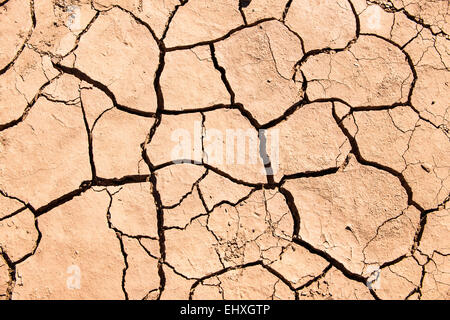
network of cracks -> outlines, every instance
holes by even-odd
[[[187,1],[165,0],[5,0],[0,2],[0,283],[0,298],[7,299],[448,299],[450,295],[450,137],[448,128],[450,92],[450,3],[445,0],[331,0],[191,0]],[[258,163],[212,162],[209,148],[214,132],[241,128],[257,141]],[[171,138],[175,129],[189,133],[192,158],[174,161]],[[272,149],[271,130],[279,132],[277,150]]]

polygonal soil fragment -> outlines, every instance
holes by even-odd
[[[418,119],[417,114],[408,107],[398,107],[388,111],[378,111],[356,112],[353,114],[358,130],[355,136],[361,155],[365,160],[378,163],[391,168],[400,172],[406,168],[406,161],[403,156],[408,149],[410,139]]]
[[[401,212],[398,216],[391,218],[382,223],[376,230],[376,234],[365,246],[363,250],[365,264],[371,264],[380,265],[384,262],[388,261],[392,261],[408,252],[413,247],[416,233],[419,227],[420,213],[415,207],[410,206],[405,210]]]
[[[119,243],[113,230],[108,229],[107,214],[109,199],[107,192],[97,192],[90,190],[80,196],[56,208],[47,214],[39,218],[39,227],[42,233],[42,238],[35,254],[17,266],[17,272],[18,282],[15,287],[13,298],[18,299],[118,299],[123,298],[121,283],[122,271],[124,264]]]
[[[100,81],[109,88],[115,96],[118,104],[130,107],[134,109],[151,112],[156,110],[156,95],[153,85],[153,80],[159,61],[159,53],[158,46],[148,30],[142,25],[138,23],[128,14],[116,8],[100,15],[88,31],[80,40],[76,53],[75,67],[83,72],[96,81]]]
[[[206,113],[205,117],[203,143],[204,149],[203,162],[224,172],[234,178],[249,183],[266,183],[266,173],[261,155],[259,133],[243,115],[239,111],[230,109],[222,109]],[[222,120],[227,118],[227,123]]]
[[[450,35],[450,22],[448,16],[448,2],[444,0],[428,1],[399,0],[389,1],[383,0],[379,0],[376,2],[384,3],[388,2],[392,2],[395,8],[399,9],[403,9],[411,16],[413,16],[416,21],[423,21],[424,24],[429,25],[432,31],[436,33],[443,32]]]
[[[450,269],[449,267],[450,259],[448,255],[442,255],[436,252],[432,257],[432,259],[425,266],[425,274],[423,280],[421,291],[421,298],[425,300],[448,300],[450,297]]]
[[[0,247],[2,251],[6,253],[13,263],[22,259],[27,255],[32,253],[37,244],[38,232],[36,228],[34,215],[28,209],[8,218],[0,221]]]
[[[448,126],[450,118],[449,109],[450,111],[450,72],[447,70],[438,70],[428,67],[421,67],[416,69],[418,74],[418,79],[412,97],[412,103],[424,118],[431,121],[437,126],[444,124]]]
[[[8,64],[12,62],[19,53],[24,43],[28,39],[28,35],[32,26],[30,6],[30,2],[26,0],[19,0],[15,1],[11,1],[3,5],[0,9],[0,19],[1,23],[0,34],[0,41],[2,45],[0,49],[0,74],[2,74],[3,69],[7,67]]]
[[[163,32],[170,17],[176,6],[180,4],[180,1],[176,0],[153,1],[131,0],[94,0],[93,3],[97,10],[108,10],[115,6],[119,6],[125,10],[129,11],[149,25],[153,30],[158,38],[162,37]]]
[[[202,159],[202,127],[203,119],[201,113],[187,113],[189,114],[171,115],[163,115],[160,123],[149,144],[147,145],[146,150],[148,156],[153,165],[157,165],[171,162],[176,163],[201,163]]]
[[[176,6],[180,5],[180,1],[176,0],[167,0],[165,1],[140,1],[140,5],[142,6],[141,10],[138,9],[138,16],[145,21],[149,23],[156,34],[159,38],[163,35],[163,31],[167,28],[167,24],[170,18],[176,7]]]
[[[0,170],[2,177],[0,188],[5,190],[38,208],[59,197],[79,187],[82,181],[91,179],[88,150],[88,141],[81,108],[77,106],[70,106],[60,103],[54,103],[41,98],[34,106],[25,121],[10,129],[0,132]]]
[[[173,19],[164,42],[167,47],[184,46],[191,45],[202,42],[214,40],[223,36],[233,29],[243,24],[242,18],[238,9],[238,2],[233,0],[211,0],[207,1],[199,0],[192,0],[178,9]]]
[[[302,37],[306,51],[324,48],[344,48],[355,36],[356,24],[350,1],[344,0],[333,0],[329,1],[315,0],[293,0],[286,18],[286,23],[291,29]]]
[[[138,240],[133,239],[126,237],[121,237],[124,244],[124,250],[127,255],[127,261],[128,267],[126,271],[125,282],[125,289],[128,295],[128,298],[134,300],[143,299],[150,291],[154,291],[159,288],[158,263],[156,259],[149,256],[143,247],[139,244]]]
[[[413,78],[412,72],[403,52],[392,44],[380,38],[370,35],[361,37],[347,50],[335,53],[321,53],[309,57],[300,67],[308,82],[307,94],[311,100],[322,98],[340,98],[354,107],[367,106],[389,105],[407,101],[408,95]]]
[[[156,205],[148,183],[142,183],[140,184],[130,184],[122,186],[118,191],[112,194],[112,201],[109,210],[111,216],[110,220],[113,226],[128,236],[141,237],[148,237],[157,238],[157,230]]]
[[[393,25],[396,18],[393,13],[387,12],[383,10],[384,9],[377,5],[369,5],[359,14],[360,26],[360,31],[363,33],[369,33],[376,34],[382,36],[386,38],[390,38],[393,33],[394,29]],[[414,34],[410,37],[414,36]]]
[[[326,260],[317,255],[311,253],[303,247],[295,245],[289,245],[280,256],[280,259],[270,265],[274,270],[281,274],[284,278],[288,280],[294,288],[298,288],[306,284],[322,274],[329,265]]]
[[[51,55],[63,56],[67,54],[76,46],[78,35],[82,33],[89,25],[95,15],[95,11],[90,7],[90,1],[86,0],[71,0],[67,1],[59,0],[42,0],[33,2],[35,15],[36,25],[34,29],[29,44],[41,52],[47,52]]]
[[[22,116],[27,106],[32,103],[39,92],[40,88],[46,84],[48,80],[44,72],[41,62],[42,60],[39,54],[27,48],[25,48],[12,67],[9,68],[0,78],[0,126],[17,119]]]
[[[294,68],[295,63],[302,57],[301,41],[294,35],[279,21],[269,21],[247,29],[241,30],[222,42],[215,44],[218,64],[226,69],[226,76],[235,94],[235,100],[244,106],[260,124],[266,123],[283,115],[284,111],[303,98],[302,84],[293,80]]]
[[[450,210],[448,209],[427,214],[427,220],[422,237],[419,248],[420,252],[427,255],[431,257],[434,252],[438,252],[443,255],[447,255],[450,254]]]
[[[345,136],[339,128],[332,115],[332,107],[331,103],[314,103],[303,106],[286,120],[267,131],[267,150],[275,176],[275,180],[279,181],[284,175],[290,175],[303,172],[318,171],[339,166],[345,159],[350,147]],[[278,142],[275,139],[275,133],[279,136]]]
[[[448,266],[450,261],[448,256],[450,249],[448,245],[449,225],[449,220],[450,214],[448,208],[435,212],[427,213],[426,222],[420,243],[419,250],[426,258],[424,268],[425,271],[422,285],[419,296],[423,299],[441,299],[448,300],[450,296],[450,283],[449,270]]]
[[[101,118],[102,115],[108,110],[113,108],[113,103],[109,97],[105,93],[99,89],[82,81],[80,95],[80,99],[83,105],[84,113],[88,127],[92,131],[97,123]]]
[[[165,67],[161,77],[161,85],[164,96],[165,106],[165,110],[180,110],[196,108],[203,108],[219,104],[228,104],[230,101],[230,96],[221,78],[220,72],[214,68],[209,47],[203,46],[188,50],[176,51],[167,53],[165,57]]]
[[[409,147],[404,157],[408,165],[403,174],[412,191],[414,200],[426,209],[435,208],[445,200],[450,193],[450,142],[448,137],[444,132],[425,121],[420,120],[412,135]]]
[[[161,299],[166,300],[188,300],[191,288],[195,280],[189,280],[181,275],[174,272],[173,269],[166,266],[163,267],[166,281],[164,289],[161,294]]]
[[[415,234],[415,229],[407,227],[411,223],[409,219],[405,219],[406,226],[400,225],[405,235],[399,236],[395,233],[389,231],[384,233],[385,246],[381,248],[377,247],[371,250],[365,247],[368,242],[377,235],[378,228],[389,220],[400,215],[407,207],[407,195],[397,178],[384,171],[358,164],[352,156],[347,167],[343,170],[336,173],[320,177],[304,178],[286,181],[285,186],[294,196],[295,204],[300,214],[300,238],[315,247],[326,252],[339,261],[354,273],[362,273],[364,253],[369,254],[375,249],[377,259],[380,263],[394,259],[399,250],[393,250],[400,247],[406,253]]]
[[[413,258],[409,257],[391,266],[389,266],[381,270],[379,277],[374,290],[378,297],[382,299],[398,300],[407,298],[414,291],[420,286],[420,284],[422,273],[422,268]]]
[[[292,217],[283,195],[272,190],[255,191],[248,199],[247,199],[235,207],[225,204],[218,207],[210,214],[208,221],[208,228],[213,234],[217,240],[217,245],[215,245],[221,258],[222,263],[227,267],[248,263],[253,261],[262,260],[269,262],[279,259],[281,253],[288,243],[291,238],[293,227]]]
[[[422,30],[425,28],[416,24],[412,21],[404,14],[401,12],[396,12],[394,22],[392,26],[392,31],[391,40],[403,47],[407,46],[410,41],[414,41],[414,37]]]
[[[55,79],[42,91],[42,95],[49,100],[63,102],[67,104],[72,104],[72,105],[80,103],[80,92],[81,80],[71,75],[63,74]]]
[[[145,248],[145,250],[149,256],[159,259],[160,257],[160,247],[159,240],[157,239],[153,239],[145,237],[139,237],[138,239],[141,246]]]
[[[220,262],[218,254],[215,247],[216,240],[212,233],[206,227],[206,222],[204,217],[193,221],[185,230],[172,229],[165,232],[166,261],[170,265],[179,273],[190,278],[199,278],[205,275],[221,270],[223,267]]]
[[[259,265],[233,269],[215,278],[217,279],[209,279],[202,281],[203,283],[194,288],[193,295],[193,299],[207,299],[244,300],[248,299],[275,300],[283,300],[294,299],[294,292],[285,284],[273,274]],[[214,286],[217,288],[215,291],[207,290]]]
[[[7,216],[11,215],[19,210],[23,210],[25,205],[18,200],[12,197],[7,195],[3,190],[0,190],[0,219],[4,219]]]
[[[248,24],[250,24],[263,19],[274,18],[278,20],[282,18],[286,5],[289,2],[286,0],[250,0],[252,1],[245,1],[250,3],[246,6],[242,8],[245,15]]]
[[[365,284],[348,279],[338,270],[332,267],[325,275],[324,277],[299,291],[299,299],[302,300],[371,300],[373,298]]]
[[[364,9],[360,12],[359,17],[361,27],[361,33],[367,33],[376,34],[393,41],[401,47],[408,46],[410,43],[415,41],[415,37],[424,30],[424,27],[416,23],[401,11],[396,11],[389,8],[383,8],[376,4],[371,4],[367,5],[365,0],[352,1],[354,2],[356,8],[358,2],[365,3]],[[370,1],[373,3],[377,1]]]
[[[222,176],[211,171],[209,171],[206,177],[200,181],[198,185],[204,200],[206,206],[208,210],[212,210],[214,206],[215,206],[223,202],[234,203],[238,202],[241,199],[250,194],[251,188],[241,184],[235,183],[228,179]]]
[[[139,165],[142,160],[141,152],[141,145],[146,139],[154,122],[154,118],[148,118],[135,115],[124,112],[117,109],[113,109],[104,113],[98,121],[92,131],[93,143],[93,154],[98,176],[106,178],[121,177],[127,175],[139,174],[148,172],[148,168],[144,165]]]
[[[186,228],[188,224],[190,224],[192,220],[197,218],[206,214],[206,209],[203,204],[202,199],[200,196],[199,191],[196,186],[192,191],[192,192],[184,197],[179,204],[165,208],[164,211],[164,223],[167,228]]]
[[[441,70],[448,69],[450,62],[449,52],[450,44],[447,37],[433,35],[431,31],[425,27],[421,29],[418,29],[419,31],[405,46],[404,50],[410,57],[416,69],[433,67],[437,70]]]
[[[202,281],[199,285],[195,286],[195,288],[191,289],[190,297],[194,300],[217,300],[224,299],[223,289],[221,287],[221,282],[217,277],[213,277],[213,278]]]
[[[157,188],[160,194],[162,204],[167,207],[173,206],[180,202],[185,196],[192,192],[195,184],[202,179],[205,174],[205,167],[189,164],[176,164],[160,169],[155,173],[157,181]]]

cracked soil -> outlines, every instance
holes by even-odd
[[[450,299],[450,1],[444,0],[86,0],[0,0],[0,299]],[[213,140],[223,151],[230,145],[217,134],[240,129],[256,144],[254,150],[232,146],[233,155],[257,156],[257,161],[214,161]],[[188,156],[173,162],[174,131],[189,133]]]

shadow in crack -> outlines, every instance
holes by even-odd
[[[251,0],[239,0],[239,8],[245,8],[249,6],[251,2]]]

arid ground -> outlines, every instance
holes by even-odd
[[[450,2],[446,0],[95,0],[0,0],[0,299],[450,299]]]

